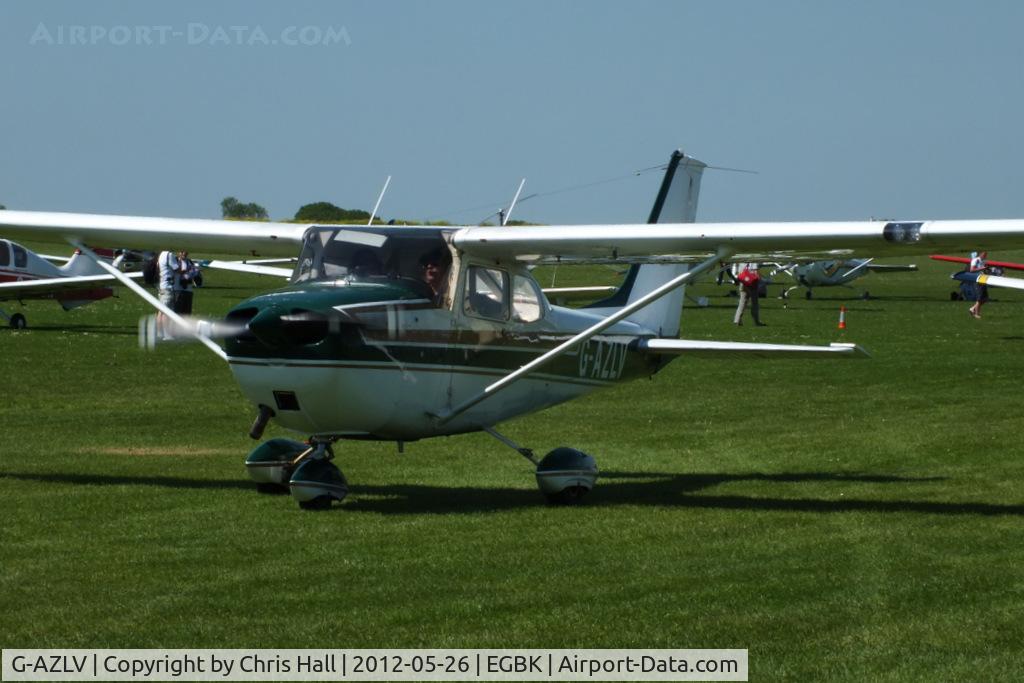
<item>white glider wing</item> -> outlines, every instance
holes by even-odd
[[[73,239],[89,244],[103,244],[134,248],[199,250],[210,253],[249,254],[294,256],[298,253],[303,235],[310,224],[125,216],[0,210],[0,234],[7,238],[66,243]]]
[[[975,282],[981,285],[986,285],[998,287],[1024,290],[1024,279],[1001,276],[990,275],[980,272],[962,272],[950,276],[954,279],[966,282]]]

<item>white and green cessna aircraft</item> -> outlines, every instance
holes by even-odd
[[[258,439],[269,419],[308,438],[304,443],[276,438],[257,447],[245,462],[261,488],[288,486],[303,507],[324,507],[347,495],[347,483],[333,462],[332,445],[342,439],[404,441],[485,430],[536,463],[538,486],[552,500],[574,500],[593,487],[598,472],[592,457],[570,448],[557,448],[540,460],[495,430],[503,421],[579,397],[601,387],[655,374],[678,355],[743,354],[766,357],[848,358],[866,355],[854,344],[819,346],[693,341],[678,338],[684,286],[701,274],[731,262],[783,262],[934,253],[937,249],[1006,249],[1024,246],[1024,220],[755,223],[693,224],[704,163],[673,153],[648,224],[505,227],[417,227],[331,226],[8,211],[0,212],[0,234],[17,238],[153,248],[298,257],[288,285],[238,303],[220,322],[185,320],[174,315],[126,277],[123,284],[142,294],[175,323],[175,333],[192,335],[224,359],[259,414],[250,434]],[[613,296],[581,310],[550,305],[527,266],[545,263],[632,263],[624,283]]]

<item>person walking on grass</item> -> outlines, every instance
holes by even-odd
[[[982,305],[988,301],[988,286],[975,281],[974,286],[974,302],[968,311],[976,320],[981,318],[980,312]],[[985,271],[987,264],[986,260],[987,256],[987,252],[982,251],[981,253],[973,252],[969,267],[969,272],[980,272]]]

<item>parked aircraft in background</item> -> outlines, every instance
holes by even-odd
[[[806,288],[805,297],[810,300],[813,295],[813,289],[817,287],[850,286],[848,284],[871,272],[917,271],[916,265],[895,265],[875,264],[873,258],[860,259],[851,258],[836,260],[823,260],[804,263],[777,264],[769,276],[773,277],[781,272],[790,275],[796,283],[782,292],[779,298],[788,298],[790,292],[801,287]],[[866,299],[871,297],[865,290],[861,296]]]
[[[993,275],[980,271],[976,272],[962,271],[952,275],[951,278],[962,282],[974,284],[1016,289],[1024,289],[1024,279]]]
[[[992,268],[997,268],[1015,270],[1024,270],[1024,264],[1012,262],[998,261],[986,259],[985,262],[987,267]],[[930,259],[941,261],[963,264],[970,264],[972,258],[966,257],[939,255],[930,255]]]
[[[1024,289],[1024,280],[1012,278],[1002,277],[1002,270],[1024,270],[1024,264],[1012,262],[989,260],[985,258],[986,271],[978,272],[963,271],[953,274],[951,278],[968,285],[979,284],[1005,288]],[[939,255],[931,255],[930,258],[934,260],[963,264],[970,264],[972,258],[966,257]],[[952,292],[950,296],[952,300],[959,300],[970,299],[973,295],[971,289],[964,290],[964,285],[962,283],[961,290]]]
[[[0,214],[0,230],[18,237],[86,242],[298,257],[289,285],[242,301],[220,321],[181,319],[111,265],[96,261],[174,322],[175,333],[194,337],[225,361],[258,415],[249,435],[259,439],[270,420],[309,437],[306,443],[275,438],[255,448],[245,462],[260,487],[286,486],[303,507],[324,507],[348,494],[347,482],[333,462],[333,446],[343,440],[386,440],[402,445],[422,438],[485,431],[535,463],[538,486],[551,499],[574,500],[594,486],[598,472],[593,457],[570,448],[555,448],[542,459],[495,430],[501,422],[585,395],[598,388],[655,374],[676,356],[737,355],[768,357],[853,358],[865,354],[854,344],[800,345],[678,339],[685,284],[725,262],[788,262],[931,252],[937,248],[1024,247],[1024,220],[693,224],[704,164],[676,152],[672,156],[647,225],[601,225],[462,227],[329,226],[6,211]],[[613,296],[581,310],[552,306],[527,266],[550,263],[632,264],[625,281]],[[157,338],[152,318],[141,326],[146,342]]]
[[[55,257],[45,257],[11,241],[0,239],[0,301],[23,301],[29,299],[54,299],[67,311],[114,295],[111,284],[119,284],[116,278],[90,259],[77,252],[69,258]],[[0,309],[0,314],[15,330],[27,327],[27,318],[21,313],[10,314]],[[49,259],[66,260],[64,266],[57,266]],[[132,277],[141,277],[141,273],[133,273]],[[116,258],[115,264],[120,265]]]

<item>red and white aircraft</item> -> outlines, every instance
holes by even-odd
[[[109,285],[116,283],[116,278],[105,271],[90,259],[77,252],[70,257],[62,267],[49,261],[60,257],[45,257],[11,241],[0,239],[0,301],[23,301],[27,299],[50,299],[58,301],[66,311],[112,296],[114,291]],[[12,328],[21,329],[27,327],[27,320],[22,313],[9,314],[0,308],[0,315]],[[142,272],[129,273],[127,277],[142,278]]]

